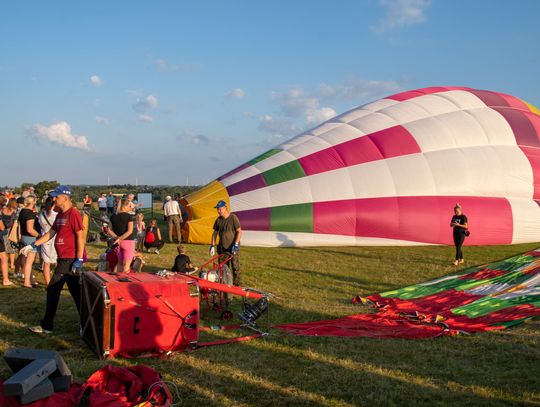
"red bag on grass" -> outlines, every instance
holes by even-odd
[[[158,372],[151,368],[143,365],[138,365],[125,368],[111,365],[106,365],[91,375],[81,388],[83,392],[90,390],[89,401],[89,407],[126,407],[136,405],[147,406],[162,406],[167,407],[171,406],[172,396],[169,390]]]

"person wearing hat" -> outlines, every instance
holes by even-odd
[[[234,213],[229,212],[225,201],[219,200],[215,206],[219,216],[215,221],[213,227],[212,242],[210,248],[210,256],[214,256],[216,251],[216,241],[219,236],[219,241],[217,245],[217,253],[220,254],[228,253],[233,255],[232,259],[228,262],[233,274],[233,284],[237,286],[241,286],[239,254],[240,242],[242,231],[239,219]]]
[[[164,214],[167,219],[168,224],[169,242],[174,243],[173,235],[176,230],[176,236],[179,244],[181,241],[181,229],[182,217],[180,208],[178,203],[176,200],[172,200],[171,196],[166,196],[165,200],[164,209]]]
[[[55,247],[57,254],[57,266],[47,288],[45,315],[38,326],[29,327],[30,332],[48,334],[52,332],[54,320],[63,286],[67,283],[69,291],[80,313],[80,292],[79,273],[82,269],[85,244],[82,216],[74,206],[71,200],[72,192],[69,187],[61,185],[49,193],[54,200],[55,211],[59,212],[49,231],[44,234],[33,243],[21,249],[21,254],[28,253],[55,237]]]

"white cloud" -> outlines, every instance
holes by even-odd
[[[336,115],[335,109],[327,105],[337,102],[346,102],[353,101],[359,103],[364,102],[382,97],[400,90],[399,84],[395,81],[365,80],[352,76],[342,83],[334,84],[320,84],[314,91],[306,91],[300,88],[293,88],[289,90],[281,92],[271,92],[271,99],[279,105],[279,109],[286,117],[293,118],[302,118],[309,124],[315,124],[321,121],[324,121]]]
[[[140,114],[138,117],[139,122],[148,123],[153,121],[153,117],[149,115],[145,114]]]
[[[317,93],[320,98],[327,101],[332,101],[336,100],[341,101],[346,101],[355,100],[364,101],[371,100],[385,96],[389,94],[397,92],[401,89],[398,83],[394,81],[368,80],[364,80],[353,76],[348,78],[345,82],[341,84],[331,85],[323,83],[318,88]]]
[[[295,125],[291,120],[285,119],[276,119],[270,115],[264,115],[259,120],[259,124],[258,129],[261,131],[274,134],[275,135],[291,135],[295,134],[300,131],[300,128]]]
[[[100,116],[96,116],[95,119],[95,121],[99,124],[106,125],[104,126],[109,126],[110,124],[110,123],[109,119]]]
[[[207,136],[202,134],[199,134],[194,131],[190,129],[185,129],[187,130],[183,130],[177,138],[182,142],[189,142],[195,145],[207,145],[213,141]]]
[[[271,98],[279,104],[281,110],[287,117],[294,118],[302,117],[307,124],[311,125],[318,124],[331,118],[337,114],[333,108],[321,106],[320,98],[317,95],[306,92],[301,89],[295,88],[285,92],[272,92]],[[262,120],[261,124],[265,126],[267,124]]]
[[[351,76],[341,83],[333,84],[322,83],[311,91],[296,87],[283,91],[277,91],[271,92],[270,98],[278,105],[280,114],[276,117],[268,115],[259,118],[259,131],[271,134],[275,136],[288,136],[297,134],[305,130],[306,125],[312,127],[320,124],[336,116],[337,112],[333,104],[344,105],[357,105],[395,93],[402,89],[396,81],[370,80],[364,80],[355,76]],[[251,116],[244,113],[245,118]]]
[[[95,86],[101,86],[103,83],[102,79],[97,75],[92,75],[90,78],[90,82]]]
[[[239,88],[235,88],[225,94],[226,97],[232,99],[241,99],[245,97],[245,92],[243,89]]]
[[[319,101],[317,97],[310,95],[297,87],[285,92],[272,92],[271,95],[272,100],[278,103],[282,112],[289,117],[298,117],[304,115],[308,111],[316,109],[319,107]]]
[[[200,144],[207,144],[211,141],[210,140],[208,137],[201,134],[199,134],[192,137],[191,140],[192,143],[197,145]]]
[[[199,70],[202,65],[194,63],[174,64],[161,58],[159,58],[154,61],[154,64],[158,72],[163,73],[186,72],[193,72]]]
[[[316,125],[326,121],[337,115],[336,111],[332,108],[326,107],[322,107],[322,108],[310,111],[306,115],[306,120],[308,124],[312,125]]]
[[[46,140],[54,144],[58,144],[67,147],[87,151],[91,151],[88,140],[85,136],[77,135],[72,134],[71,126],[67,122],[63,121],[51,125],[47,127],[40,124],[36,124],[30,128],[30,134],[36,138]]]
[[[161,72],[167,72],[171,71],[174,67],[169,64],[166,60],[162,59],[156,59],[155,62],[156,68]]]
[[[431,0],[379,0],[379,4],[385,11],[384,17],[375,25],[369,28],[376,32],[380,33],[401,27],[422,23],[426,21],[424,10],[431,5]]]
[[[156,108],[159,104],[158,98],[153,95],[149,95],[142,99],[138,98],[133,106],[132,106],[135,111],[139,113],[144,113]]]

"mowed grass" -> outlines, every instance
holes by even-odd
[[[295,337],[274,329],[263,339],[178,353],[167,359],[121,359],[100,361],[78,336],[78,314],[66,288],[63,293],[57,316],[54,335],[40,336],[27,333],[26,327],[38,322],[44,310],[45,292],[42,288],[30,290],[19,287],[3,288],[0,292],[0,352],[12,347],[30,347],[59,350],[64,357],[78,382],[82,383],[94,371],[109,363],[119,365],[146,364],[158,370],[171,385],[177,405],[254,406],[299,405],[343,406],[358,405],[540,405],[540,323],[537,319],[505,331],[425,340],[307,337]],[[241,248],[243,285],[275,294],[270,309],[271,324],[320,320],[371,311],[364,307],[353,306],[350,301],[354,295],[375,293],[415,283],[451,273],[456,269],[451,264],[453,247],[418,247]],[[511,256],[535,248],[538,244],[465,248],[466,265],[471,266]],[[167,244],[159,255],[145,253],[147,272],[171,267],[175,254],[175,245]],[[207,260],[207,246],[187,245],[188,253],[197,265]],[[86,270],[95,269],[98,254],[104,250],[104,244],[88,244],[89,260]],[[207,333],[201,334],[201,341],[250,333],[245,331]],[[0,376],[5,379],[11,375],[7,365],[0,363]],[[216,316],[208,312],[204,322],[209,325],[217,322]],[[235,299],[233,306],[235,313],[240,309],[240,299]]]

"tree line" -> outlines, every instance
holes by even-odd
[[[173,197],[177,194],[180,196],[189,194],[201,188],[201,186],[188,186],[152,185],[113,184],[115,185],[69,185],[73,192],[73,199],[76,201],[81,201],[87,193],[91,197],[93,201],[97,200],[101,193],[125,194],[130,193],[153,193],[153,201],[164,201],[165,197],[169,195]],[[26,189],[30,187],[34,187],[36,196],[41,197],[49,190],[53,189],[60,184],[55,180],[44,180],[37,183],[23,183],[18,187],[12,187],[4,186],[2,190],[8,189],[17,194],[21,194]]]

